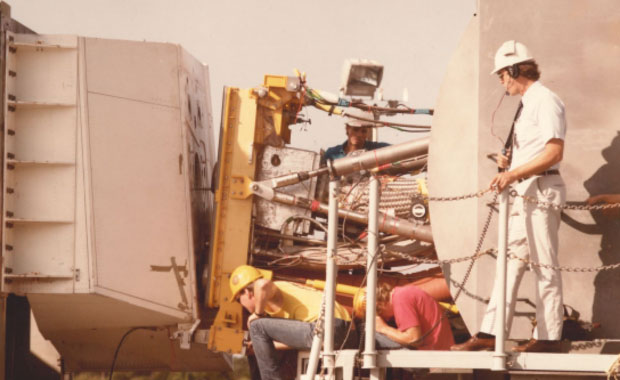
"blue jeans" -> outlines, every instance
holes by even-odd
[[[375,341],[376,349],[400,349],[404,348],[402,345],[390,339],[390,338],[383,334],[377,332],[375,336]]]
[[[315,323],[311,323],[288,319],[272,318],[261,318],[254,321],[250,324],[250,334],[252,345],[256,358],[262,380],[278,380],[282,378],[279,372],[279,364],[274,343],[276,341],[283,343],[290,347],[297,349],[308,349],[311,347]],[[341,346],[349,327],[349,323],[339,319],[335,319],[334,330],[334,345],[337,350]],[[355,330],[351,330],[345,348],[354,348],[357,344],[357,334]]]

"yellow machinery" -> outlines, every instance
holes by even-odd
[[[304,75],[297,73],[297,77],[265,76],[263,86],[251,89],[229,88],[225,90],[220,141],[219,177],[216,195],[216,209],[207,295],[207,308],[220,308],[209,333],[208,344],[211,350],[233,353],[242,351],[243,331],[243,314],[240,304],[232,302],[228,282],[229,276],[235,268],[248,262],[248,252],[252,252],[256,208],[252,195],[271,201],[317,212],[326,213],[326,207],[313,197],[306,198],[276,191],[280,187],[291,185],[322,174],[342,175],[364,169],[371,171],[382,170],[395,165],[406,167],[410,170],[424,165],[428,146],[427,141],[423,139],[393,146],[384,151],[376,150],[369,155],[328,162],[327,166],[303,172],[296,169],[279,177],[257,178],[259,170],[257,165],[263,151],[269,146],[279,148],[290,142],[289,125],[297,122],[297,114],[306,103],[311,104],[324,111],[337,114],[347,113],[324,98],[320,92],[306,87]],[[429,226],[383,213],[380,230],[391,234],[416,238],[428,244],[432,242]],[[339,210],[340,216],[360,224],[367,224],[367,218],[365,213],[352,210]],[[340,285],[339,292],[353,296],[359,289],[354,286]],[[414,179],[411,185],[421,194],[425,193],[425,183]],[[307,280],[308,285],[321,288],[322,281]],[[402,162],[413,157],[417,158],[409,162]]]
[[[231,272],[238,266],[246,263],[251,228],[252,206],[250,183],[255,177],[258,147],[268,141],[272,145],[282,145],[290,142],[290,134],[289,125],[295,121],[297,111],[303,99],[296,97],[301,87],[301,78],[266,75],[262,87],[250,89],[225,88],[219,162],[220,168],[219,180],[216,196],[217,209],[208,288],[208,308],[220,308],[210,332],[208,346],[213,350],[228,352],[240,352],[243,337],[242,314],[241,306],[237,303],[231,303],[228,281]]]

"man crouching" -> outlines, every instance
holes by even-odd
[[[239,302],[251,314],[247,321],[252,345],[262,379],[281,379],[280,366],[276,351],[276,344],[296,349],[307,349],[311,347],[315,326],[320,312],[323,293],[307,286],[286,281],[272,281],[266,278],[262,270],[246,265],[242,265],[235,269],[231,275],[229,283],[233,299]],[[334,342],[336,347],[341,346],[347,334],[351,319],[349,314],[345,308],[336,302],[334,310]],[[347,340],[347,348],[356,347],[357,335],[352,329]]]

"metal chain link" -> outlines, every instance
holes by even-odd
[[[557,266],[539,263],[528,259],[520,258],[510,252],[507,257],[512,260],[518,260],[526,264],[531,266],[567,272],[583,273],[592,272],[598,272],[620,268],[620,263],[607,265],[603,265],[596,267],[579,267]],[[388,251],[389,253],[411,262],[413,263],[434,264],[440,265],[460,263],[471,260],[476,260],[485,255],[495,255],[498,250],[491,248],[474,255],[444,260],[419,258],[415,257],[410,257],[400,252]]]
[[[479,198],[485,195],[486,193],[491,191],[491,189],[485,189],[476,192],[462,195],[454,196],[441,196],[437,197],[429,196],[425,196],[425,200],[426,199],[430,201],[443,202],[457,201],[464,200],[474,198]]]
[[[475,253],[476,251],[475,257],[471,259],[470,263],[466,271],[464,278],[459,285],[457,292],[454,298],[454,304],[456,301],[464,289],[466,283],[470,275],[474,265],[478,258],[482,257],[481,252],[482,245],[486,236],[494,213],[492,207],[489,207],[489,211],[479,238],[476,248]],[[495,203],[499,194],[495,193],[492,203]]]
[[[521,258],[509,252],[508,258],[514,260],[518,260],[528,265],[536,267],[555,270],[565,272],[587,273],[588,272],[598,272],[620,268],[620,263],[613,264],[609,265],[604,265],[596,267],[579,267],[557,266],[532,261],[528,259]]]
[[[620,203],[611,203],[591,205],[581,204],[574,205],[566,204],[557,204],[550,202],[537,200],[536,198],[529,196],[518,194],[514,189],[509,192],[510,197],[525,199],[524,200],[529,203],[535,204],[544,208],[551,208],[559,210],[572,210],[589,211],[596,210],[598,211],[611,209],[620,208]]]
[[[595,211],[607,210],[611,209],[620,208],[620,203],[611,203],[591,205],[581,204],[556,204],[551,202],[541,201],[538,200],[533,197],[518,194],[513,188],[509,193],[510,196],[514,198],[521,198],[529,203],[536,204],[545,208],[551,208],[563,210]],[[437,202],[447,202],[464,200],[474,198],[480,198],[493,189],[484,189],[475,192],[462,195],[450,196],[423,196],[424,199]]]
[[[450,259],[441,260],[437,259],[429,259],[409,256],[401,252],[393,251],[386,249],[386,251],[392,255],[402,258],[413,263],[422,264],[439,264],[437,265],[454,264],[464,262],[472,260],[476,260],[485,255],[490,255],[495,253],[495,249],[490,248],[484,251],[468,256],[461,257]]]

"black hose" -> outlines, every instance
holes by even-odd
[[[145,330],[149,330],[156,331],[157,329],[153,327],[132,327],[124,334],[119,342],[115,351],[113,359],[110,370],[109,379],[110,380],[112,380],[115,367],[116,360],[121,347],[124,341],[127,337],[129,335],[133,332],[140,329]]]

